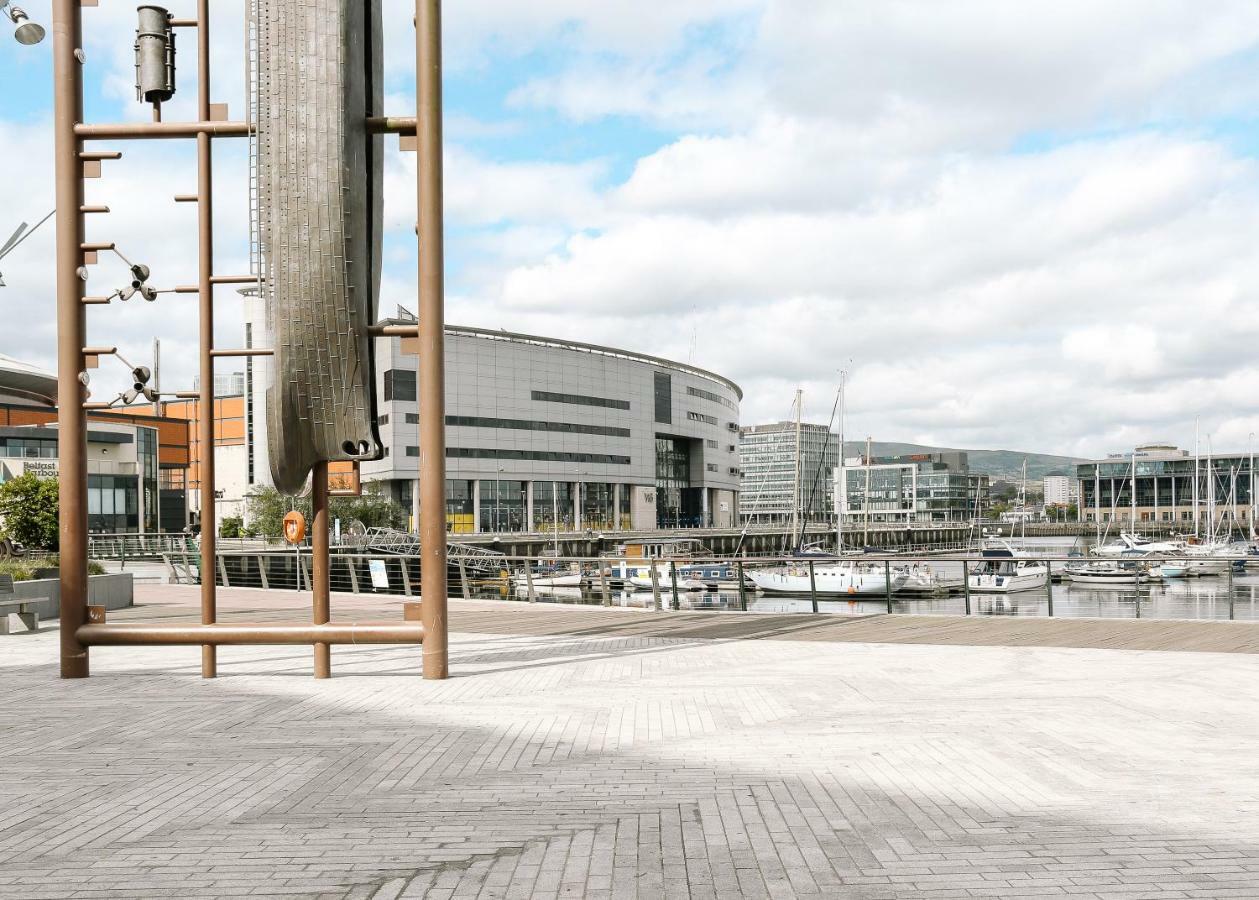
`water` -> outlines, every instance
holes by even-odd
[[[1052,585],[1055,617],[1126,618],[1259,621],[1259,568],[1245,574],[1154,581],[1135,586],[1058,583]],[[1043,589],[1004,595],[971,593],[971,613],[976,615],[1041,616],[1048,615],[1048,593]],[[937,615],[965,615],[965,598],[961,592],[945,597],[912,597],[893,595],[892,612],[900,614]],[[813,611],[809,595],[760,594],[746,591],[746,611],[757,613],[800,613]],[[678,592],[678,609],[701,611],[742,610],[737,588],[706,592]],[[818,599],[818,612],[826,614],[856,616],[888,612],[885,597]],[[600,605],[604,599],[598,588],[536,590],[537,602]],[[527,592],[494,583],[477,585],[471,594],[475,597],[528,602]],[[654,602],[650,591],[611,591],[612,606],[650,609]],[[1065,556],[1074,548],[1069,539],[1029,538],[1022,545],[1055,556]],[[962,563],[923,560],[941,574],[960,576]],[[667,583],[661,585],[661,602],[665,609],[673,608],[672,594]],[[1060,571],[1064,563],[1054,563],[1054,571]],[[1084,549],[1081,541],[1073,546],[1078,551]]]

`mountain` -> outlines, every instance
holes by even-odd
[[[971,471],[996,477],[1020,478],[1023,461],[1027,461],[1027,476],[1029,480],[1040,480],[1047,474],[1058,472],[1074,474],[1075,464],[1084,460],[1067,456],[1006,450],[979,450],[946,448],[896,442],[874,441],[871,445],[871,452],[875,457],[946,452],[966,452]],[[845,457],[850,458],[863,454],[865,450],[865,441],[845,441]]]

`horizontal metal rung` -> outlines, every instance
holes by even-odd
[[[305,624],[230,624],[196,625],[92,624],[79,626],[75,639],[88,646],[296,644],[418,644],[423,642],[424,629],[421,624],[348,623],[319,625]]]

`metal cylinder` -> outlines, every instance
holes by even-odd
[[[82,381],[86,322],[83,301],[83,282],[78,276],[83,238],[83,215],[75,212],[83,206],[82,168],[79,157],[83,142],[75,135],[75,123],[82,119],[82,68],[75,56],[81,42],[81,20],[79,0],[56,0],[53,7],[54,118],[56,207],[64,212],[56,219],[56,266],[57,302],[59,477],[60,673],[62,678],[81,678],[89,676],[89,652],[76,636],[76,629],[85,621],[88,579],[86,422]]]
[[[416,623],[392,624],[354,623],[321,625],[291,624],[146,625],[142,624],[89,624],[80,626],[76,632],[76,639],[85,646],[206,645],[353,644],[406,644],[423,643],[423,625]]]
[[[164,7],[153,5],[142,5],[137,8],[138,18],[135,47],[136,86],[138,99],[151,103],[160,103],[171,99],[175,93],[175,41],[169,13]]]
[[[312,552],[312,594],[313,624],[325,625],[330,621],[329,532],[328,507],[328,461],[318,461],[312,471],[312,519],[311,530]],[[330,649],[328,642],[317,642],[314,646],[314,676],[321,679],[331,678]]]

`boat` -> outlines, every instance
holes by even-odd
[[[1133,562],[1126,563],[1109,560],[1101,560],[1068,566],[1064,573],[1074,583],[1101,584],[1110,584],[1121,587],[1149,581],[1150,573],[1142,566]]]
[[[814,565],[811,579],[809,567],[796,564],[770,569],[749,569],[746,574],[758,589],[771,593],[818,594],[847,596],[860,595],[886,595],[889,590],[894,593],[900,590],[908,580],[909,574],[903,569],[890,570],[890,585],[883,566],[852,561],[826,565]]]
[[[1190,567],[1187,560],[1177,560],[1165,560],[1158,568],[1161,576],[1165,579],[1190,577],[1191,572]]]
[[[964,590],[965,574],[947,575],[924,564],[915,564],[904,571],[908,577],[898,593],[910,595],[943,595]]]
[[[1022,558],[1021,553],[1005,541],[998,541],[981,551],[980,564],[967,575],[969,590],[973,592],[1008,593],[1044,588],[1049,578],[1049,568],[1042,562]]]
[[[581,587],[584,577],[580,569],[559,569],[551,567],[527,573],[523,570],[510,575],[509,579],[514,586],[527,588],[531,584],[535,589],[544,588]]]

